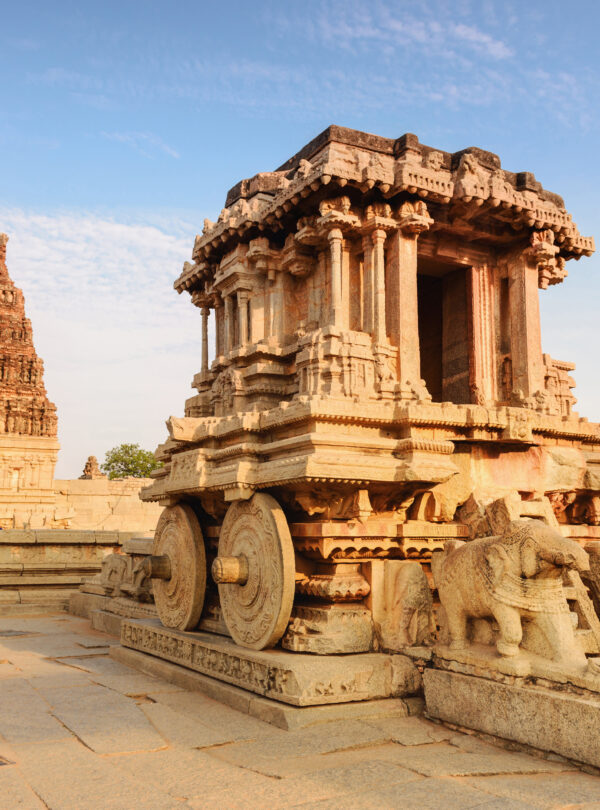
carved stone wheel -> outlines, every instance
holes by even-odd
[[[295,569],[294,550],[287,522],[283,511],[274,498],[264,493],[256,493],[249,501],[236,501],[229,508],[221,528],[218,551],[219,555],[213,564],[213,576],[217,582],[224,621],[234,641],[242,646],[258,650],[274,646],[285,632],[291,613],[295,587]]]
[[[174,506],[165,508],[161,514],[155,532],[153,550],[153,558],[167,558],[168,577],[153,578],[153,589],[155,602],[159,618],[164,626],[184,630],[191,630],[198,624],[204,603],[206,583],[206,560],[203,536],[198,520],[192,508],[184,503]]]

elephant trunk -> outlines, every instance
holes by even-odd
[[[589,556],[581,546],[571,539],[565,538],[553,538],[553,542],[548,547],[542,547],[540,554],[541,558],[547,562],[559,567],[564,567],[576,570],[581,573],[589,572],[590,568]]]

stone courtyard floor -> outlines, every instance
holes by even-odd
[[[22,618],[0,617],[0,810],[50,808],[54,810],[161,810],[169,808],[339,808],[487,808],[600,808],[600,777],[585,774],[563,762],[545,760],[495,747],[473,736],[458,733],[420,718],[333,721],[294,731],[284,731],[240,713],[197,692],[189,692],[113,661],[107,653],[116,639],[90,629],[88,621],[61,614]]]

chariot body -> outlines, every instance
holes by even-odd
[[[200,629],[231,636],[238,645],[258,650],[280,644],[283,649],[324,654],[399,649],[426,641],[431,631],[427,616],[429,560],[448,539],[490,535],[500,517],[536,516],[560,525],[563,535],[584,541],[600,538],[600,428],[573,413],[573,365],[542,354],[538,290],[564,281],[567,261],[592,254],[594,240],[580,235],[560,196],[545,190],[531,173],[503,171],[498,156],[474,147],[451,154],[421,144],[411,133],[395,140],[331,126],[278,169],[243,180],[230,190],[217,222],[207,220],[174,287],[201,309],[202,361],[182,418],[168,419],[169,438],[156,452],[163,465],[141,497],[164,505],[146,570],[152,578],[157,609],[163,625],[182,630]]]

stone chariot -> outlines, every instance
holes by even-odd
[[[322,654],[398,651],[433,640],[431,558],[447,542],[494,534],[511,520],[540,518],[581,544],[598,539],[600,519],[600,428],[573,413],[573,365],[542,354],[538,291],[564,281],[567,261],[592,254],[594,240],[580,235],[560,196],[545,190],[532,174],[505,171],[496,155],[474,147],[452,154],[423,145],[410,133],[394,140],[331,126],[276,171],[259,174],[232,187],[216,223],[206,220],[174,289],[189,293],[202,316],[202,363],[183,417],[168,419],[169,438],[156,452],[163,465],[141,497],[164,505],[144,572],[152,579],[156,608],[163,626],[182,631],[198,629],[230,638],[241,647],[256,651],[280,645],[284,650]]]

